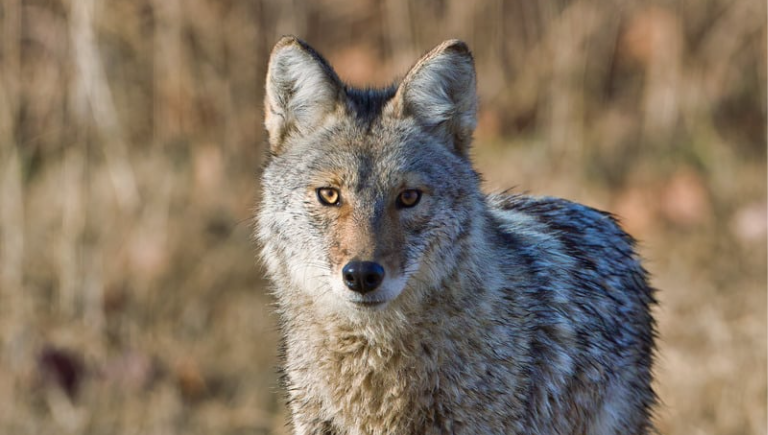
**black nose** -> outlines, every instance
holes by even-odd
[[[373,291],[380,285],[384,278],[385,271],[381,265],[375,262],[361,261],[350,261],[342,270],[342,274],[344,282],[348,288],[356,292],[363,294]]]

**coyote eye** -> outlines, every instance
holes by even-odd
[[[340,196],[338,190],[334,188],[318,188],[317,191],[318,199],[323,205],[330,206],[338,205]]]
[[[407,208],[412,207],[418,204],[420,200],[421,196],[421,191],[413,189],[408,189],[401,192],[397,199],[397,203],[400,207]]]

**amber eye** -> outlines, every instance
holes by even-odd
[[[418,204],[420,200],[421,196],[421,191],[413,189],[408,189],[400,193],[397,200],[398,205],[405,208],[412,207]]]
[[[338,205],[340,196],[338,190],[333,188],[318,188],[317,191],[318,198],[321,203],[328,206]]]

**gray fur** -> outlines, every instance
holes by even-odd
[[[379,91],[356,91],[341,83],[326,61],[304,43],[287,36],[273,50],[267,82],[267,127],[272,151],[263,176],[263,197],[257,219],[257,237],[263,246],[262,257],[275,288],[284,339],[284,374],[294,432],[298,434],[644,434],[652,432],[651,412],[656,400],[650,384],[654,345],[653,292],[630,239],[610,215],[566,200],[512,195],[484,195],[467,154],[476,114],[475,77],[472,57],[463,42],[447,41],[423,57],[396,87]],[[342,286],[340,268],[352,258],[381,262],[387,271],[383,285],[365,299]],[[404,189],[422,189],[422,200],[413,208],[396,208],[396,196]],[[337,187],[342,199],[337,207],[318,203],[316,188]],[[360,302],[380,303],[373,308]]]

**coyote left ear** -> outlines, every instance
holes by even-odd
[[[477,102],[475,69],[472,56],[466,44],[458,40],[450,40],[442,43],[419,60],[406,75],[399,87],[392,103],[395,113],[401,116],[413,116],[420,123],[443,133],[453,146],[455,152],[461,155],[467,155],[476,123]]]
[[[268,132],[271,151],[276,154],[283,151],[285,140],[290,133],[306,134],[320,125],[325,117],[336,109],[343,87],[338,77],[326,60],[307,44],[292,36],[284,36],[275,46],[270,57],[266,82],[265,105],[265,125]]]

